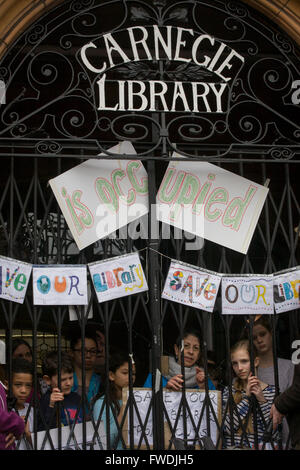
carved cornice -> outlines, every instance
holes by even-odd
[[[7,49],[19,35],[27,28],[40,16],[57,4],[62,3],[63,0],[0,0],[0,57],[4,54]],[[299,0],[243,0],[243,2],[263,13],[271,19],[290,35],[292,39],[300,45],[300,4]]]

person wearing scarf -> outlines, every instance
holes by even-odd
[[[175,357],[171,356],[169,358],[169,369],[167,377],[162,376],[162,386],[174,391],[181,391],[184,382],[185,388],[194,388],[205,389],[205,376],[203,368],[198,366],[201,352],[200,345],[200,334],[195,330],[187,330],[183,332],[182,338],[179,336],[174,346]],[[150,372],[143,386],[150,388],[152,387],[152,375]],[[215,390],[215,386],[208,376],[208,390]],[[182,359],[184,364],[183,375],[182,372]]]

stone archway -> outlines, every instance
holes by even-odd
[[[23,31],[42,14],[56,5],[62,2],[62,0],[3,0],[0,5],[0,57],[3,55],[9,46],[18,36]],[[298,0],[242,0],[243,2],[260,11],[281,27],[293,39],[300,45],[300,4]]]

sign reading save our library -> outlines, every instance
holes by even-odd
[[[191,162],[175,161],[170,162],[158,192],[157,199],[157,216],[158,220],[242,253],[247,253],[250,242],[268,192],[268,188],[217,166],[206,162]],[[180,157],[179,153],[174,153],[173,157]]]
[[[49,181],[49,182],[77,245],[80,250],[100,239],[105,237],[122,227],[146,214],[148,210],[148,180],[146,171],[139,160],[119,160],[90,159]],[[109,149],[110,153],[119,155],[136,153],[130,142],[123,142]]]

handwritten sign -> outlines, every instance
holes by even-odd
[[[33,266],[33,296],[35,305],[85,305],[88,303],[87,290],[87,267],[84,265],[47,265],[43,266]]]
[[[91,422],[81,423],[77,423],[72,430],[72,434],[69,426],[64,426],[59,429],[58,428],[50,429],[48,432],[42,431],[37,432],[37,450],[46,450],[59,449],[59,431],[61,434],[61,450],[83,450],[83,424],[85,427],[85,433],[86,450],[106,450],[106,433],[104,424],[101,420],[96,432]]]
[[[49,181],[51,187],[77,245],[79,249],[83,249],[96,241],[105,237],[122,227],[148,213],[148,180],[146,171],[141,162],[136,160],[132,161],[123,159],[113,160],[90,159]],[[130,142],[123,142],[109,149],[110,153],[118,155],[129,154],[137,154]]]
[[[207,270],[173,260],[172,259],[162,295],[163,298],[207,311],[212,312],[214,307],[215,302],[221,279],[221,276]]]
[[[164,420],[165,424],[165,445],[168,446],[172,434],[178,438],[184,438],[184,425],[186,425],[187,433],[187,438],[193,440],[196,436],[199,437],[210,435],[214,443],[217,444],[218,432],[218,422],[221,423],[221,392],[216,390],[209,392],[209,397],[214,413],[209,407],[208,414],[208,419],[210,423],[210,433],[208,433],[207,424],[207,407],[204,407],[204,403],[206,392],[195,389],[186,389],[185,394],[190,413],[186,412],[185,418],[180,404],[182,397],[182,393],[163,389],[163,400],[167,415],[165,414]],[[133,398],[138,409],[139,417],[136,412],[135,405],[133,408],[133,425],[134,447],[150,448],[153,444],[152,410],[148,411],[151,405],[152,395],[152,389],[146,388],[133,388]],[[127,415],[123,434],[125,442],[129,442],[129,432],[128,428],[129,416]],[[127,402],[129,394],[128,389],[123,389],[123,404]],[[171,429],[168,423],[169,421],[171,425]]]
[[[298,266],[293,269],[285,270],[274,274],[274,297],[275,309],[276,313],[284,312],[289,311],[300,308],[300,266]]]
[[[157,196],[157,216],[159,220],[201,237],[245,254],[248,250],[251,239],[268,192],[268,188],[207,162],[180,162],[176,161],[169,164]],[[172,157],[181,157],[176,152]]]
[[[32,265],[28,263],[22,262],[17,260],[2,256],[0,256],[0,297],[8,300],[22,304],[24,300],[27,289],[30,276],[31,275]]]
[[[241,314],[245,315],[256,314],[274,314],[273,289],[273,275],[258,275],[240,276],[236,275],[234,276],[222,276],[222,314]]]
[[[99,303],[121,297],[143,292],[148,290],[148,286],[140,260],[138,253],[133,253],[133,254],[116,257],[106,260],[88,264],[89,268]]]

